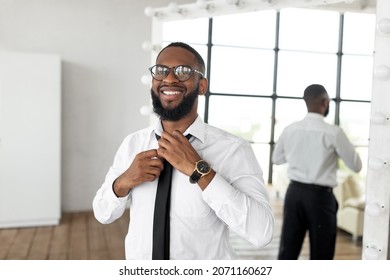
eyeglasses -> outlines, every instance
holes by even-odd
[[[169,74],[171,69],[173,69],[173,73],[177,80],[181,82],[187,81],[192,75],[194,73],[200,74],[202,78],[205,77],[203,73],[197,70],[193,69],[189,66],[185,65],[181,65],[173,67],[168,67],[164,65],[155,65],[151,67],[150,66],[149,71],[150,71],[152,76],[155,80],[160,81],[164,80]]]

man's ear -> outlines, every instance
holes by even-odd
[[[201,95],[205,95],[206,91],[207,93],[208,85],[208,80],[206,78],[202,78],[201,80],[200,78],[199,85],[199,93],[197,94]]]
[[[330,101],[329,98],[323,98],[321,104],[323,107],[327,107]]]

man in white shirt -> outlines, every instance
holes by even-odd
[[[101,187],[97,192],[93,202],[95,218],[102,223],[110,223],[121,217],[125,210],[127,201],[130,201],[130,223],[125,242],[126,259],[235,259],[235,254],[229,243],[229,230],[233,231],[257,247],[265,246],[272,240],[274,220],[263,178],[261,169],[250,145],[247,141],[204,123],[197,113],[198,95],[204,95],[208,87],[208,82],[204,75],[205,65],[201,56],[189,45],[178,42],[169,45],[160,52],[156,60],[156,65],[150,68],[153,79],[151,94],[154,110],[161,120],[156,125],[133,133],[126,137],[120,147]],[[160,173],[168,161],[173,167],[168,219],[168,254],[160,257],[154,241],[157,216],[161,212],[157,207],[158,184]]]
[[[297,259],[300,253],[303,241],[307,230],[309,231],[310,247],[310,259],[333,259],[334,255],[337,229],[337,222],[336,217],[338,204],[332,191],[336,184],[337,159],[341,158],[349,168],[356,172],[360,171],[362,167],[361,159],[341,128],[337,126],[328,124],[324,121],[324,117],[328,114],[330,101],[326,90],[322,85],[314,84],[307,87],[304,92],[304,99],[308,112],[305,118],[288,126],[282,133],[273,152],[273,163],[278,164],[288,163],[288,174],[290,181],[285,197],[284,206],[284,213],[280,245],[278,259]]]

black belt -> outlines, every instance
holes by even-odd
[[[311,190],[319,191],[324,192],[332,192],[333,190],[334,189],[328,186],[319,185],[313,184],[304,183],[292,180],[291,179],[290,185],[293,186],[299,187]]]

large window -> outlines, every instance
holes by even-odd
[[[287,8],[279,11],[270,10],[189,20],[168,22],[163,24],[163,45],[173,41],[183,41],[189,43],[201,53],[207,64],[207,76],[210,83],[208,95],[200,100],[199,112],[206,122],[249,140],[264,171],[264,178],[267,182],[272,183],[275,172],[271,162],[271,155],[274,145],[283,129],[291,123],[304,117],[307,109],[302,98],[303,91],[309,84],[318,83],[324,85],[332,99],[330,112],[326,120],[342,127],[357,148],[366,165],[368,139],[375,27],[375,15],[359,13],[340,13],[335,11]]]

